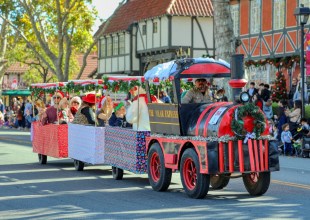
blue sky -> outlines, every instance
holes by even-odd
[[[93,5],[97,8],[99,17],[102,19],[107,19],[114,11],[117,7],[120,2],[122,2],[122,0],[94,0],[92,1],[92,5]],[[98,28],[101,23],[98,19],[97,21],[94,28],[93,29],[94,32],[96,32]]]

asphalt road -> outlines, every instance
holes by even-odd
[[[287,157],[280,157],[281,171],[272,173],[272,182],[269,189],[265,195],[258,197],[250,197],[244,187],[241,179],[232,179],[226,189],[217,191],[211,190],[205,199],[197,200],[187,197],[183,190],[178,173],[173,174],[172,184],[167,192],[156,192],[152,190],[148,182],[147,175],[136,175],[125,171],[124,180],[117,181],[112,178],[110,166],[87,166],[83,172],[74,171],[72,159],[56,159],[48,157],[47,165],[38,164],[37,154],[33,153],[29,136],[29,132],[24,132],[0,129],[0,219],[253,219],[309,219],[310,215],[310,159]]]

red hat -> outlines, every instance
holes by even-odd
[[[95,104],[95,103],[100,101],[100,99],[95,100],[97,99],[96,98],[95,94],[87,94],[86,96],[82,97],[82,99],[83,101],[91,104]]]
[[[66,97],[65,96],[63,92],[58,90],[55,95],[58,96],[60,96],[62,98]]]

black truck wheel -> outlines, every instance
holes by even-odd
[[[211,175],[210,184],[212,188],[212,189],[217,190],[225,188],[228,184],[230,180],[230,175],[228,174],[222,174],[220,175]]]
[[[74,166],[76,171],[83,171],[84,170],[84,166],[85,166],[84,162],[77,160],[74,159]]]
[[[122,180],[123,178],[123,169],[122,169],[112,166],[112,175],[115,180]]]
[[[38,154],[39,163],[42,164],[46,164],[47,162],[47,156],[46,155]]]
[[[153,143],[149,151],[148,156],[148,177],[150,184],[155,191],[165,191],[169,188],[170,182],[171,184],[172,171],[171,169],[165,168],[164,156],[162,152],[161,148],[158,143]]]
[[[268,189],[270,184],[270,172],[254,172],[256,173],[244,174],[243,175],[243,181],[246,189],[249,193],[250,195],[255,196],[263,195]]]
[[[209,190],[210,179],[210,175],[200,173],[200,166],[198,156],[194,149],[187,149],[182,156],[181,161],[181,169],[180,167],[181,178],[182,184],[185,191],[189,197],[197,199],[201,199],[205,197],[207,194]]]

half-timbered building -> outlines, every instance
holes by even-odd
[[[242,43],[237,52],[241,53],[245,55],[245,66],[248,79],[255,81],[272,83],[275,78],[275,74],[280,68],[285,74],[287,79],[291,79],[292,76],[296,77],[300,71],[299,63],[300,59],[300,28],[296,21],[294,14],[295,8],[302,4],[306,7],[310,7],[310,0],[230,0],[231,10],[234,25],[235,35],[240,38]],[[305,28],[305,32],[309,31],[309,21]]]
[[[128,0],[123,5],[118,8],[110,18],[109,22],[103,23],[100,28],[106,29],[99,40],[98,77],[100,77],[104,74],[118,74],[141,75],[148,69],[155,65],[180,57],[199,57],[203,55],[214,56],[213,22],[212,15],[213,9],[211,0]]]

